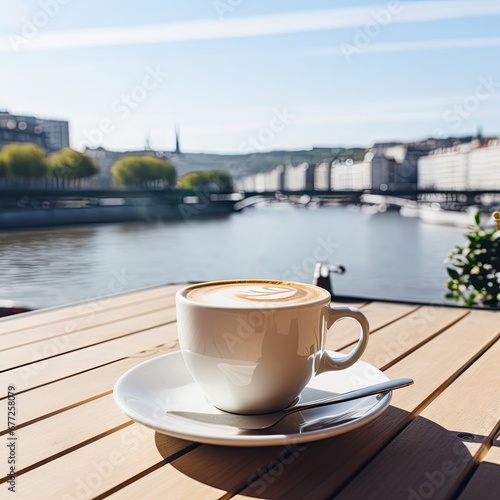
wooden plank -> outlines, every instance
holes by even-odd
[[[22,393],[16,396],[17,406],[23,410],[17,415],[16,426],[21,427],[28,422],[32,422],[69,408],[111,393],[117,379],[129,369],[147,360],[178,349],[178,344],[174,343],[163,347],[151,349],[88,371],[83,372]],[[0,401],[0,414],[7,415],[7,400]],[[7,420],[0,423],[0,435],[7,432]]]
[[[421,412],[421,416],[451,430],[455,433],[467,433],[476,435],[474,442],[490,443],[500,419],[500,370],[498,370],[498,361],[500,357],[500,340],[497,340],[483,355]],[[468,445],[469,441],[465,439],[465,444]],[[500,323],[497,327],[500,333]]]
[[[370,341],[362,357],[363,360],[382,369],[395,362],[435,336],[453,324],[465,317],[469,312],[469,310],[428,306],[424,306],[397,321],[379,330],[371,336]],[[342,352],[349,352],[354,344],[342,350]]]
[[[302,498],[306,499],[327,498],[334,498],[332,492],[342,484],[363,465],[364,457],[370,453],[374,453],[380,448],[392,437],[394,424],[398,425],[399,421],[407,417],[407,413],[390,407],[382,416],[366,426],[348,433],[329,439],[298,445],[296,460],[289,462],[280,462],[278,452],[271,463],[273,467],[253,481],[234,498],[238,499],[269,498]]]
[[[128,498],[136,498],[133,494],[135,484],[153,485],[158,473],[164,483],[159,485],[160,491],[167,487],[170,493],[167,498],[196,498],[206,494],[210,498],[219,498],[225,490],[236,491],[253,479],[254,471],[264,464],[269,464],[277,452],[294,448],[269,447],[254,449],[205,446],[199,454],[198,446],[186,441],[155,433],[147,428],[133,424],[66,454],[21,475],[18,480],[20,493],[24,499],[36,493],[42,485],[48,498],[58,498],[64,494],[79,498],[77,492],[86,493],[86,497],[94,497],[117,489],[117,496],[128,495]],[[237,459],[241,465],[240,473],[235,476],[227,473]],[[179,458],[173,454],[195,448]],[[127,484],[131,478],[135,478],[130,491]],[[146,489],[140,497],[146,497],[150,490]],[[57,481],[51,480],[58,474],[62,476]],[[61,469],[72,473],[60,474]],[[113,469],[108,473],[102,473],[107,469]],[[219,489],[217,483],[225,486]],[[120,486],[126,486],[121,493]],[[172,466],[167,464],[172,461]]]
[[[160,437],[151,430],[137,424],[132,424],[74,450],[19,476],[17,480],[19,498],[39,498],[42,490],[45,498],[58,498],[67,500],[78,498],[94,498],[118,485],[122,482],[130,479],[150,468],[169,461],[192,448],[193,444],[187,441],[165,436]]]
[[[337,307],[344,306],[348,306],[358,308],[363,308],[367,306],[367,305],[371,303],[370,301],[364,301],[360,300],[358,301],[353,299],[353,300],[344,301],[340,302],[335,300],[335,296],[332,301],[331,304],[332,306]]]
[[[446,382],[451,380],[460,374],[461,370],[491,344],[496,341],[500,333],[500,312],[480,311],[472,311],[472,312],[428,343],[422,346],[416,351],[385,371],[390,379],[408,376],[415,380],[415,384],[402,391],[394,391],[392,404],[400,408],[415,410],[414,401],[419,398],[424,402],[429,394],[429,386],[424,387],[428,382],[428,372],[436,372],[435,377],[430,381],[437,392],[436,397],[441,386],[446,386]]]
[[[348,485],[336,498],[364,498],[368,496],[396,498],[426,498],[445,499],[455,497],[459,487],[471,470],[481,448],[488,445],[500,418],[500,370],[497,369],[500,356],[500,340],[494,345],[448,387],[364,469]],[[389,468],[393,480],[381,483],[380,477]]]
[[[51,339],[58,336],[71,335],[79,331],[87,330],[93,327],[112,324],[113,322],[157,311],[175,307],[168,300],[168,298],[162,296],[158,298],[127,305],[120,307],[94,312],[90,311],[88,315],[60,321],[31,327],[22,331],[17,331],[5,334],[0,337],[0,351],[23,345],[41,341],[45,339]]]
[[[101,325],[87,330],[73,332],[45,340],[24,345],[0,352],[0,365],[4,371],[31,363],[40,361],[104,342],[128,336],[137,332],[174,322],[176,312],[174,307],[162,309],[145,314],[118,320],[110,324]]]
[[[466,485],[462,493],[459,497],[459,500],[498,500],[500,489],[500,438],[497,438],[493,443],[487,454],[483,457],[473,475]]]
[[[100,344],[28,365],[13,369],[7,372],[0,373],[0,388],[11,384],[15,387],[18,394],[24,391],[82,372],[131,356],[142,350],[146,351],[153,348],[167,345],[173,347],[177,344],[177,330],[176,323],[171,323],[166,325]]]
[[[14,331],[19,331],[45,324],[62,321],[62,320],[88,316],[89,312],[99,311],[121,307],[141,301],[145,301],[161,297],[174,297],[177,290],[181,289],[185,285],[166,285],[143,290],[128,292],[123,294],[113,295],[113,290],[109,290],[103,295],[87,301],[63,307],[37,311],[33,312],[0,319],[0,334],[10,333]]]
[[[370,325],[370,331],[372,333],[389,324],[403,317],[418,308],[418,306],[412,305],[383,303],[379,302],[373,302],[362,308],[362,312],[366,315]],[[359,327],[356,322],[349,320],[342,320],[335,325],[328,336],[326,345],[327,349],[338,350],[357,341],[359,337]]]
[[[122,499],[127,500],[136,498],[147,499],[156,499],[160,498],[173,499],[206,500],[216,500],[222,497],[226,493],[225,491],[214,487],[209,484],[194,480],[193,479],[187,491],[186,475],[168,463],[166,466],[160,467],[145,477],[137,480],[105,498],[115,499],[113,500]],[[193,453],[189,453],[190,458]]]
[[[498,314],[480,311],[471,313],[460,321],[389,368],[386,372],[390,378],[411,377],[416,381],[413,386],[394,392],[391,407],[382,414],[378,419],[359,429],[327,440],[307,444],[295,461],[280,470],[279,478],[273,476],[273,471],[260,477],[258,481],[244,490],[235,498],[252,498],[265,483],[266,488],[263,493],[267,498],[282,497],[321,498],[334,496],[356,473],[365,464],[391,441],[414,417],[427,401],[440,392],[467,367],[475,360],[479,353],[486,349],[498,338],[499,331]],[[373,342],[378,342],[377,335],[373,335]],[[310,481],[304,481],[303,477],[314,478]],[[318,468],[318,463],[327,465]],[[366,376],[371,376],[368,369]]]
[[[252,481],[255,472],[262,464],[273,460],[279,450],[277,447],[264,447],[257,449],[224,447],[218,446],[201,446],[149,474],[148,474],[119,490],[110,497],[116,499],[143,498],[146,491],[146,498],[163,498],[216,499],[227,493],[233,494],[240,490]],[[238,470],[233,466],[238,463]]]
[[[108,395],[55,415],[50,418],[16,430],[16,434],[19,446],[23,446],[17,457],[17,470],[20,475],[24,469],[57,456],[67,450],[93,439],[97,436],[111,432],[112,430],[129,423],[130,419],[120,411],[114,402],[112,395]]]

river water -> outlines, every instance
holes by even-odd
[[[0,299],[12,299],[37,309],[101,297],[158,284],[237,278],[268,278],[312,282],[314,262],[321,260],[344,265],[347,271],[343,276],[333,275],[334,292],[341,295],[429,302],[443,302],[446,279],[444,260],[451,248],[464,242],[464,230],[450,227],[427,225],[414,218],[404,218],[393,212],[371,215],[353,207],[322,207],[315,210],[284,205],[250,208],[221,219],[160,223],[101,225],[0,233]]]

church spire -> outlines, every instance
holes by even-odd
[[[150,133],[149,129],[147,129],[146,134],[145,145],[144,149],[146,150],[144,151],[152,151],[150,139]]]
[[[484,138],[483,135],[482,126],[480,125],[478,125],[476,138],[481,142],[482,142]]]
[[[180,154],[181,153],[180,149],[179,134],[179,127],[177,124],[175,127],[175,135],[176,139],[175,148],[175,152],[176,154]]]

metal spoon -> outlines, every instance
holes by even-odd
[[[167,415],[173,415],[178,416],[208,424],[224,425],[238,428],[244,430],[260,430],[270,428],[287,416],[293,413],[336,403],[346,402],[352,400],[386,392],[413,384],[413,380],[408,378],[389,380],[366,387],[333,396],[327,397],[312,401],[300,403],[276,412],[264,414],[252,415],[233,414],[225,412],[220,414],[212,414],[181,411],[167,411]]]

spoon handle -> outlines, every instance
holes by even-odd
[[[280,411],[272,413],[255,415],[248,415],[234,414],[223,412],[216,414],[180,411],[167,411],[169,415],[186,418],[192,421],[202,422],[205,426],[206,424],[225,425],[245,431],[257,431],[269,428],[276,424],[290,414],[299,411],[328,405],[334,403],[344,402],[376,394],[387,392],[394,389],[407,386],[412,384],[413,380],[405,378],[387,381],[334,396],[324,398],[309,402],[304,402]]]
[[[408,378],[400,378],[386,381],[337,395],[316,400],[315,401],[299,403],[282,411],[287,413],[287,414],[302,410],[324,406],[329,404],[345,402],[360,398],[385,392],[413,384],[413,380]]]

